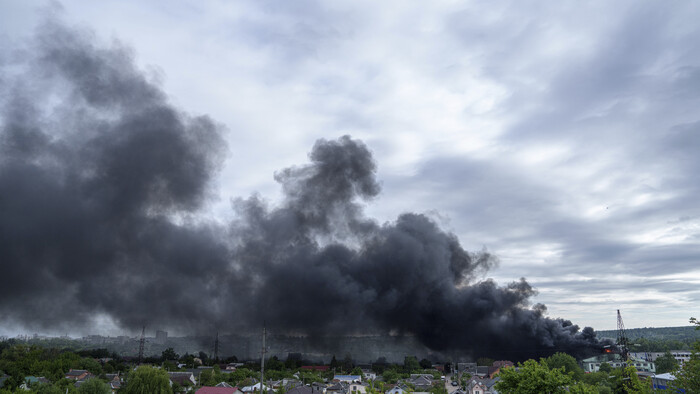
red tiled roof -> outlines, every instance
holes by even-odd
[[[237,391],[237,387],[230,388],[224,387],[206,387],[206,386],[199,389],[194,393],[197,394],[232,394],[236,392]]]

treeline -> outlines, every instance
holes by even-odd
[[[14,345],[4,342],[0,344],[2,350],[0,354],[0,376],[7,376],[0,393],[11,393],[24,383],[27,376],[43,377],[51,382],[38,385],[44,386],[40,392],[45,393],[54,393],[77,392],[73,381],[65,378],[65,374],[72,369],[80,369],[88,371],[95,376],[104,378],[106,373],[125,373],[128,367],[117,360],[110,360],[104,363],[97,362],[91,354],[81,354],[68,350],[64,350],[19,344]]]
[[[557,353],[539,361],[531,360],[518,364],[517,368],[503,368],[498,375],[500,379],[495,386],[500,393],[536,394],[546,393],[613,394],[640,393],[652,393],[651,385],[647,382],[642,381],[637,375],[635,368],[631,366],[623,368],[613,368],[607,363],[602,363],[599,372],[585,373],[572,356],[564,353]]]
[[[700,340],[700,331],[696,330],[694,326],[688,326],[686,327],[639,328],[627,329],[625,332],[632,345],[631,350],[637,352],[663,352],[673,350],[690,350],[695,342]],[[617,331],[613,330],[597,331],[598,338],[609,338],[616,339],[617,335]]]

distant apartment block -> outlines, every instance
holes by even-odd
[[[156,332],[155,343],[163,345],[166,344],[168,335],[168,332],[166,331],[157,330]]]

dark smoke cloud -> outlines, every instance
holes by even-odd
[[[87,324],[100,314],[110,315],[126,326],[140,325],[152,316],[157,320],[184,322],[197,313],[199,299],[214,295],[201,269],[223,270],[227,265],[227,247],[213,235],[219,231],[197,221],[196,213],[209,193],[208,186],[225,153],[220,127],[206,117],[192,117],[172,107],[159,87],[135,68],[130,51],[116,44],[107,49],[99,47],[89,32],[71,29],[51,20],[41,27],[29,49],[3,69],[2,126],[0,137],[0,257],[3,273],[0,277],[0,310],[5,319],[51,329]],[[196,292],[182,291],[194,287]]]
[[[543,305],[528,306],[535,291],[523,278],[502,288],[490,280],[478,280],[497,260],[485,250],[474,254],[464,250],[456,236],[445,231],[423,214],[405,213],[393,222],[381,224],[363,215],[362,204],[380,194],[375,161],[366,145],[347,136],[334,140],[319,140],[311,151],[309,164],[280,171],[274,176],[283,188],[285,199],[274,208],[258,196],[233,201],[237,219],[225,227],[202,220],[201,210],[211,193],[209,186],[227,152],[220,127],[208,117],[193,117],[173,107],[157,84],[135,67],[130,51],[116,43],[105,49],[89,33],[50,20],[42,26],[30,48],[5,66],[0,80],[3,88],[0,140],[0,313],[8,320],[25,326],[52,329],[92,325],[96,316],[107,316],[131,331],[143,324],[197,332],[257,329],[264,320],[274,331],[314,336],[371,333],[414,336],[432,350],[520,359],[556,351],[584,352],[598,346],[592,328],[581,330],[570,322],[545,318]]]

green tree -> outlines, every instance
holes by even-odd
[[[419,363],[420,367],[424,369],[428,369],[432,368],[432,363],[430,360],[423,358]]]
[[[93,378],[87,380],[81,384],[77,391],[80,394],[111,394],[111,388],[105,383],[99,379]]]
[[[40,394],[64,394],[64,391],[57,387],[49,383],[41,383],[32,388],[35,393]]]
[[[397,382],[398,378],[398,374],[395,370],[391,369],[386,369],[382,375],[384,382],[391,384],[395,384]]]
[[[559,368],[563,368],[565,372],[573,377],[575,381],[580,381],[584,374],[583,370],[578,364],[575,358],[565,353],[558,352],[553,355],[543,360],[551,370]]]
[[[200,373],[199,380],[200,384],[203,386],[212,386],[216,384],[217,384],[214,377],[213,371],[210,369],[205,369]]]
[[[362,371],[360,367],[355,367],[351,372],[350,374],[353,375],[357,375],[361,376],[363,375]]]
[[[127,394],[172,394],[172,390],[169,381],[169,377],[166,371],[148,366],[141,366],[129,374],[127,380],[125,388],[122,390]]]
[[[408,373],[421,369],[421,367],[416,357],[414,356],[406,356],[404,360],[404,370]]]
[[[656,373],[659,374],[665,373],[673,371],[678,368],[678,363],[671,353],[667,351],[661,356],[656,359],[655,363],[656,369]]]
[[[609,380],[610,372],[598,371],[600,372],[596,372],[584,374],[581,381],[591,386],[596,387],[600,391],[603,386],[609,388]]]
[[[82,358],[77,369],[82,369],[87,370],[93,374],[97,376],[101,375],[103,372],[102,367],[100,363],[94,359],[90,358]]]
[[[354,363],[352,358],[350,354],[348,352],[345,357],[343,361],[342,367],[344,372],[350,372],[354,367]]]
[[[67,393],[75,393],[78,391],[75,387],[75,382],[74,381],[70,379],[63,378],[54,384],[54,385],[60,389],[62,394]]]
[[[387,358],[382,356],[377,359],[372,365],[372,370],[378,374],[382,374],[387,367],[388,365]]]
[[[292,374],[286,370],[269,370],[271,371],[266,370],[265,373],[265,380],[281,380],[287,378],[291,378]]]
[[[265,369],[270,371],[277,370],[284,370],[285,368],[285,364],[275,356],[272,357],[265,361]]]
[[[220,367],[219,365],[214,365],[213,370],[213,376],[217,383],[224,381],[224,377]]]
[[[429,392],[432,394],[448,394],[446,387],[442,384],[439,385],[435,385],[431,388]]]
[[[466,387],[468,383],[472,376],[471,374],[465,372],[460,375],[459,376],[459,383],[462,389],[466,389]]]
[[[676,379],[673,383],[673,387],[676,389],[683,389],[687,393],[700,393],[700,341],[696,341],[692,350],[690,360],[683,363],[683,365],[675,374]],[[690,323],[696,325],[696,330],[700,329],[700,321],[693,317],[690,318]]]
[[[163,351],[161,356],[161,360],[165,361],[170,360],[178,360],[180,356],[176,353],[172,347],[170,347]]]
[[[177,365],[175,362],[166,360],[165,362],[164,360],[161,367],[167,371],[177,371],[178,369]]]
[[[227,373],[229,382],[235,385],[243,381],[244,379],[254,377],[255,373],[251,370],[246,368],[238,368],[232,372],[228,374]],[[240,385],[243,386],[245,385]]]
[[[195,366],[195,356],[187,353],[182,356],[181,357],[179,361],[184,364],[189,368],[194,368]]]
[[[505,368],[500,371],[499,375],[501,379],[495,386],[499,393],[535,394],[546,393],[553,394],[562,393],[566,393],[566,387],[572,383],[572,379],[569,375],[565,374],[563,368],[551,370],[544,361],[527,360],[526,362],[518,364],[518,369],[514,368]]]
[[[599,367],[599,371],[607,373],[609,373],[611,372],[613,368],[612,367],[609,363],[605,362],[603,362]]]
[[[651,393],[651,386],[645,382],[641,381],[638,376],[636,368],[632,366],[626,366],[628,367],[614,369],[610,378],[610,387],[614,393]]]
[[[300,380],[305,384],[309,384],[314,382],[318,382],[321,383],[325,380],[317,373],[318,372],[312,371],[301,370],[298,372]]]
[[[492,366],[495,361],[494,359],[486,357],[481,357],[477,359],[477,365],[480,366]]]
[[[613,394],[613,393],[612,389],[608,386],[597,386],[598,394]]]
[[[577,382],[574,384],[569,386],[569,393],[582,394],[599,394],[599,390],[595,387],[589,385],[582,382]]]

